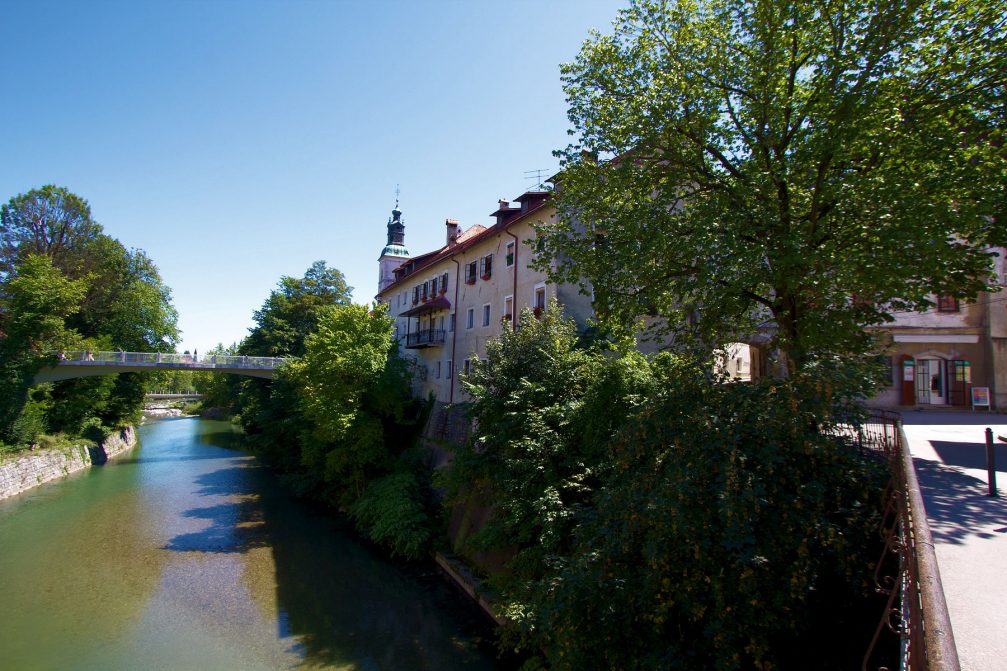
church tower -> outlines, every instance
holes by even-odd
[[[396,198],[396,203],[387,225],[387,243],[379,258],[379,283],[378,288],[379,292],[394,282],[394,270],[409,258],[409,253],[404,244],[404,224],[401,218],[402,213],[399,209],[398,198]]]

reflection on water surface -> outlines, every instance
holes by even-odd
[[[240,449],[227,423],[185,418],[159,421],[140,428],[141,446],[104,466],[0,503],[0,667],[16,669],[281,669],[497,669],[484,620],[433,569],[395,565],[356,541],[334,520],[287,498],[273,476]]]

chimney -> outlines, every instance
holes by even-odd
[[[498,225],[505,223],[508,220],[516,213],[520,212],[520,208],[511,208],[509,201],[502,199],[498,200],[498,209],[490,215],[495,217]]]
[[[454,246],[456,243],[460,233],[460,226],[458,220],[447,219],[445,223],[446,227],[447,246]]]

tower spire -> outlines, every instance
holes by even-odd
[[[409,252],[404,245],[404,231],[405,227],[399,207],[399,200],[400,190],[397,183],[395,191],[396,198],[394,207],[387,223],[387,242],[379,258],[379,292],[394,282],[394,269],[410,258]]]

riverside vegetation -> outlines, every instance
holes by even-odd
[[[872,561],[878,552],[879,499],[886,473],[829,431],[852,396],[871,382],[870,374],[821,376],[730,385],[714,376],[710,362],[671,353],[650,358],[597,333],[586,339],[553,303],[539,318],[525,310],[518,331],[505,331],[464,381],[476,430],[448,467],[433,475],[415,443],[425,415],[423,403],[409,396],[409,369],[395,348],[392,324],[381,305],[372,310],[348,304],[341,274],[319,262],[302,279],[284,278],[256,316],[257,326],[238,351],[251,355],[302,355],[272,382],[208,376],[198,383],[207,403],[229,406],[255,453],[279,470],[295,492],[341,509],[353,519],[362,534],[404,558],[418,558],[444,542],[446,507],[433,497],[436,489],[446,493],[448,507],[475,497],[495,503],[493,521],[465,541],[464,550],[498,549],[512,553],[506,572],[487,578],[508,621],[501,642],[528,655],[528,668],[698,668],[793,667],[825,643],[852,656],[835,655],[835,668],[845,668],[863,649],[842,643],[870,637],[862,628],[877,615],[871,592]],[[302,339],[281,337],[294,317],[306,328]],[[249,343],[272,343],[260,350]]]
[[[260,310],[238,354],[300,357],[272,381],[200,375],[193,378],[207,405],[234,414],[251,448],[297,492],[346,511],[363,534],[405,558],[421,557],[440,540],[445,509],[433,495],[440,488],[450,505],[487,497],[495,505],[492,521],[465,541],[468,548],[509,551],[507,569],[487,578],[508,621],[501,641],[527,654],[527,668],[747,669],[856,667],[878,613],[870,593],[883,473],[844,442],[835,428],[880,381],[870,357],[884,347],[863,328],[885,323],[894,310],[929,309],[936,293],[968,299],[992,285],[990,246],[1004,244],[1003,72],[1007,71],[1003,0],[871,4],[855,0],[828,4],[717,0],[676,3],[639,0],[619,15],[613,36],[593,35],[563,72],[575,142],[564,151],[558,225],[537,231],[538,262],[561,261],[551,277],[593,289],[599,328],[582,334],[552,306],[538,319],[525,311],[518,331],[506,331],[463,379],[475,432],[445,469],[433,475],[416,443],[425,419],[425,401],[409,396],[411,365],[399,355],[385,309],[352,305],[343,275],[319,261],[301,278],[284,277]],[[46,350],[104,336],[92,324],[119,323],[102,287],[48,247],[10,256],[7,241],[26,202],[15,198],[4,210],[4,253],[20,267],[4,266],[4,351],[3,440],[20,440],[41,427],[109,421],[124,409],[110,392],[104,411],[61,416],[47,399],[84,397],[85,382],[36,393],[27,382]],[[716,378],[715,351],[768,325],[782,378],[739,384]],[[630,346],[646,315],[670,352],[646,358]],[[84,225],[81,230],[122,267],[147,266]],[[170,346],[172,332],[161,327],[148,346]],[[88,290],[108,312],[82,312]],[[158,297],[156,280],[142,295]]]
[[[103,233],[86,201],[62,187],[48,185],[14,197],[0,209],[0,451],[15,452],[36,445],[60,445],[80,436],[96,441],[139,418],[149,379],[135,373],[68,380],[32,386],[33,377],[40,368],[55,363],[58,351],[74,349],[172,352],[177,338],[177,315],[171,303],[170,290],[165,286],[153,261],[141,250],[129,249]]]

